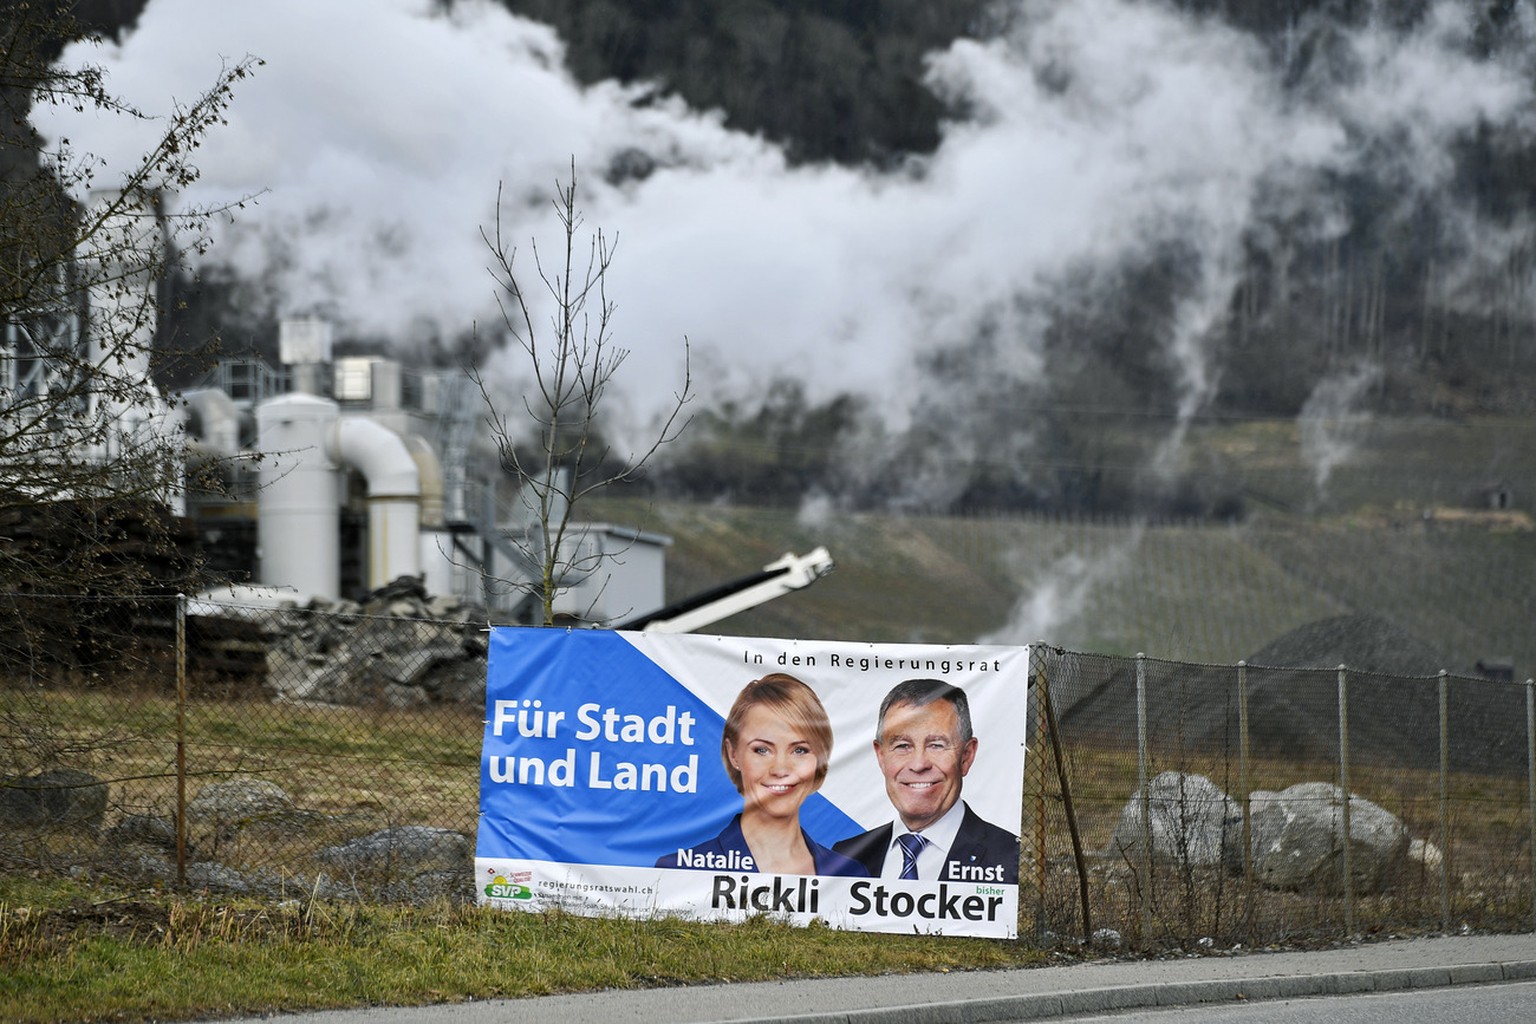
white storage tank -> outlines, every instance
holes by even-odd
[[[291,393],[267,401],[257,408],[257,450],[263,454],[258,471],[259,488],[257,533],[258,579],[267,586],[293,588],[301,600],[314,596],[332,599],[338,597],[340,572],[339,542],[340,476],[326,452],[327,437],[338,416],[337,403],[311,394]]]

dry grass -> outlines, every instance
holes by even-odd
[[[318,869],[310,857],[326,846],[388,825],[415,824],[474,833],[478,812],[479,752],[483,719],[478,708],[450,705],[413,709],[349,708],[274,704],[259,700],[190,701],[179,724],[174,699],[161,693],[95,691],[1,692],[18,755],[30,736],[48,748],[20,760],[71,765],[106,781],[110,795],[104,830],[133,815],[175,821],[179,796],[193,805],[204,786],[234,778],[262,779],[278,785],[292,799],[292,813],[268,816],[233,832],[187,816],[193,859],[213,858],[240,871],[266,867],[298,876]],[[4,834],[0,854],[48,867],[110,869],[117,852],[107,841],[108,833],[29,836]],[[178,762],[185,766],[185,788],[178,787]]]
[[[313,856],[323,848],[387,825],[420,823],[473,834],[477,815],[481,719],[477,709],[450,706],[415,709],[309,707],[229,700],[191,702],[184,719],[188,799],[210,782],[244,775],[277,782],[292,798],[295,812],[225,833],[192,822],[188,830],[196,853],[242,871],[265,869],[301,887],[321,868]],[[1529,918],[1531,882],[1528,797],[1523,777],[1452,773],[1442,801],[1439,774],[1431,767],[1353,765],[1350,790],[1392,812],[1442,857],[1455,924],[1497,928]],[[48,734],[83,752],[83,766],[110,782],[109,826],[131,813],[173,817],[176,805],[175,706],[168,697],[60,692],[29,698],[30,713],[51,715]],[[1239,877],[1200,878],[1175,867],[1153,879],[1153,900],[1167,920],[1154,939],[1178,944],[1201,939],[1203,930],[1244,942],[1284,940],[1293,935],[1339,934],[1343,916],[1334,898],[1250,891]],[[1062,795],[1049,757],[1029,761],[1025,802],[1023,936],[1042,929],[1070,935],[1078,931],[1077,884]],[[1112,737],[1077,737],[1065,754],[1083,847],[1090,853],[1104,850],[1139,777],[1133,746]],[[1239,800],[1245,791],[1280,790],[1301,781],[1338,781],[1338,764],[1255,756],[1243,777],[1234,751],[1191,752],[1174,746],[1163,752],[1148,773],[1173,770],[1202,774]],[[1427,864],[1383,897],[1362,904],[1354,915],[1362,930],[1421,930],[1442,925],[1441,864]],[[2,849],[17,862],[111,874],[116,852],[94,835],[36,836],[24,850],[14,832]],[[1090,875],[1095,921],[1137,937],[1140,882],[1127,864],[1094,856]]]
[[[476,708],[341,709],[223,700],[192,702],[183,721],[190,794],[209,781],[248,773],[280,783],[306,815],[298,832],[277,821],[218,837],[194,830],[194,840],[241,870],[272,869],[293,883],[261,899],[135,886],[122,875],[119,855],[90,836],[54,832],[40,837],[0,875],[0,1019],[22,1021],[175,1019],[387,1003],[403,1005],[603,988],[1028,965],[1048,955],[1032,938],[1080,932],[1079,887],[1061,793],[1048,757],[1029,760],[1020,942],[860,934],[758,921],[735,927],[669,919],[630,921],[476,909],[457,898],[423,905],[326,901],[304,886],[320,847],[385,823],[427,823],[473,831],[481,722]],[[1345,909],[1337,895],[1269,891],[1219,869],[1159,864],[1149,880],[1125,860],[1100,855],[1138,778],[1134,753],[1112,737],[1107,744],[1081,742],[1069,751],[1069,779],[1089,857],[1087,880],[1094,928],[1115,928],[1129,945],[1156,950],[1328,944],[1345,939]],[[1442,819],[1438,773],[1361,765],[1351,770],[1352,789],[1401,816],[1415,835],[1448,848],[1451,927],[1514,931],[1529,926],[1531,889],[1524,779],[1461,773],[1448,778]],[[114,785],[108,824],[127,813],[164,813],[174,806],[175,705],[165,696],[93,692],[32,694],[26,709],[50,715],[46,734],[78,751]],[[1355,935],[1413,934],[1442,928],[1441,870],[1422,864],[1383,895],[1357,897],[1351,907]],[[1335,778],[1336,765],[1256,757],[1246,774],[1249,789],[1281,789],[1296,782]],[[1238,765],[1224,753],[1165,753],[1155,768],[1197,771],[1239,796]]]

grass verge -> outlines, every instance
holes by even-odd
[[[151,891],[105,890],[73,882],[0,876],[0,1019],[13,1022],[170,1020],[376,1005],[414,1005],[604,989],[925,971],[971,970],[1035,964],[1047,954],[1004,941],[867,934],[783,925],[764,919],[735,926],[670,919],[635,921],[502,911],[448,903],[419,907],[331,903],[303,898],[270,903],[247,900],[212,900]]]

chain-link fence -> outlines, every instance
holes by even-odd
[[[267,607],[162,596],[112,600],[13,594],[0,599],[0,730],[0,867],[118,876],[238,892],[402,899],[434,895],[468,898],[470,849],[476,825],[488,623],[405,589],[357,606]],[[1242,665],[1217,666],[1075,653],[1035,646],[1022,840],[1020,935],[1038,941],[1113,931],[1135,946],[1250,945],[1375,933],[1532,927],[1534,866],[1531,684]]]
[[[275,607],[190,601],[173,596],[112,601],[11,595],[0,608],[5,688],[0,694],[5,742],[0,774],[0,855],[12,864],[111,874],[261,893],[289,891],[389,898],[468,891],[465,867],[476,824],[487,626],[405,591],[362,605]]]
[[[1034,881],[1035,933],[1085,934],[1108,928],[1141,945],[1246,945],[1360,934],[1458,929],[1524,930],[1532,927],[1532,861],[1531,686],[1462,677],[1395,677],[1348,670],[1221,666],[1095,656],[1039,647],[1034,658],[1037,735],[1027,773],[1025,875]]]

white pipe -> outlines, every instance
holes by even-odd
[[[420,576],[420,473],[402,437],[376,421],[361,415],[334,421],[326,437],[326,453],[336,462],[359,470],[368,482],[369,542],[368,589],[377,589],[401,576]]]
[[[418,435],[408,435],[405,439],[418,468],[421,488],[419,556],[425,591],[433,595],[456,594],[455,576],[456,560],[451,533],[447,531],[444,514],[445,490],[444,475],[440,459],[430,442]]]
[[[423,527],[441,529],[444,525],[445,491],[444,474],[440,459],[429,441],[417,435],[409,435],[404,439],[417,468],[420,484],[421,522]]]
[[[835,563],[826,547],[819,547],[802,557],[789,553],[763,567],[763,571],[775,575],[697,607],[686,610],[668,618],[656,618],[638,628],[648,632],[683,633],[692,631],[810,585],[833,570]]]

